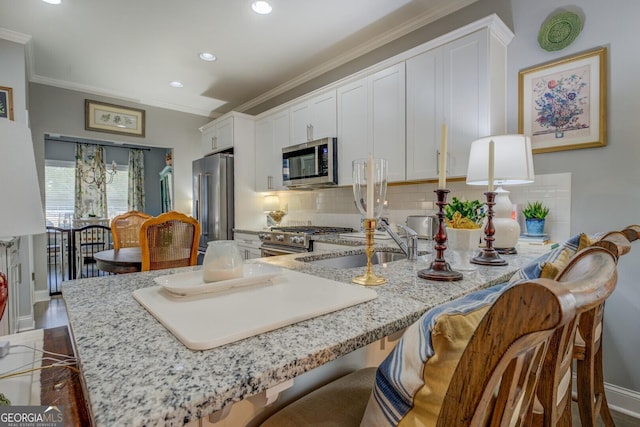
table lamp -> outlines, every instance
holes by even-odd
[[[16,241],[15,237],[45,233],[45,222],[35,162],[33,143],[30,130],[23,124],[5,119],[0,119],[0,182],[4,183],[0,187],[0,246],[11,247]],[[9,293],[13,290],[18,293],[17,297],[19,301],[19,287],[9,285]]]
[[[503,189],[502,185],[516,185],[534,182],[534,172],[530,137],[514,134],[487,137],[476,140],[472,143],[470,151],[466,183],[470,185],[486,185],[492,192],[493,185],[497,186],[496,190],[494,226],[495,230],[493,247],[501,254],[516,253],[515,249],[520,233],[520,227],[518,223],[512,216],[512,204],[509,198],[509,191]],[[489,164],[490,140],[494,143],[493,176],[493,183],[489,183]]]
[[[278,225],[286,213],[280,209],[280,198],[276,195],[268,195],[264,196],[263,203],[263,211],[267,214],[267,218],[268,226]]]

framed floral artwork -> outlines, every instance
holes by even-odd
[[[104,132],[143,137],[145,136],[145,110],[138,109],[127,107],[85,99],[85,130]]]
[[[606,146],[606,47],[593,50],[521,70],[519,74],[519,97],[518,132],[531,137],[533,154],[602,146]]]
[[[14,120],[13,99],[12,88],[0,86],[0,118],[6,118],[10,120]]]

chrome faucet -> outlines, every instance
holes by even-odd
[[[406,241],[403,240],[390,226],[387,218],[380,217],[378,221],[378,229],[382,231],[386,231],[390,236],[398,245],[402,251],[407,257],[408,260],[417,260],[418,256],[418,252],[417,248],[418,244],[418,234],[412,229],[406,226],[400,224],[396,224],[406,232]]]

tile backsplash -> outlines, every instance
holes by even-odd
[[[309,191],[279,191],[281,208],[287,212],[282,222],[283,225],[298,225],[310,223],[319,225],[351,227],[358,230],[360,222],[360,214],[355,206],[351,187],[338,188]],[[537,175],[534,183],[506,188],[510,193],[510,199],[517,208],[519,222],[523,231],[525,230],[522,210],[528,201],[541,201],[551,209],[546,221],[545,230],[554,241],[562,241],[570,238],[571,196],[571,173],[566,173]],[[383,216],[387,216],[391,223],[404,223],[408,215],[435,214],[435,183],[424,184],[390,185],[387,190],[387,199],[388,205]],[[484,200],[484,187],[470,186],[463,182],[450,182],[446,185],[450,188],[449,198]]]

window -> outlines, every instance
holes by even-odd
[[[47,225],[62,226],[70,226],[74,211],[75,167],[75,161],[65,161],[45,160],[45,191],[46,217]],[[112,182],[106,186],[107,196],[108,217],[112,218],[128,210],[127,200],[128,190],[128,165],[118,165],[117,172]]]

